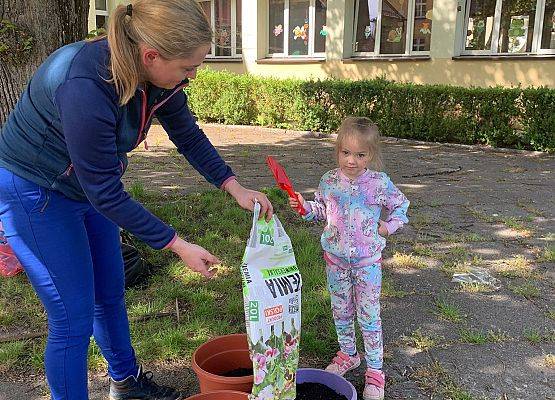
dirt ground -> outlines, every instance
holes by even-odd
[[[414,142],[386,138],[384,149],[386,172],[411,201],[409,225],[390,242],[384,258],[385,268],[400,295],[385,297],[381,303],[386,352],[385,369],[388,378],[387,399],[436,399],[555,400],[555,263],[545,250],[555,245],[555,157],[531,152],[494,150],[481,147]],[[274,129],[204,125],[205,132],[245,186],[255,189],[274,186],[274,182],[265,164],[265,155],[273,155],[284,164],[297,189],[310,197],[323,173],[335,166],[332,139]],[[159,126],[153,126],[148,139],[149,151],[142,148],[132,153],[125,179],[126,186],[141,180],[146,190],[186,193],[210,189],[210,185],[182,159]],[[500,289],[481,291],[461,290],[459,285],[451,282],[452,273],[468,265],[484,268],[499,280]],[[3,382],[0,376],[0,400],[43,399],[47,389],[40,377],[25,377],[23,382]],[[184,364],[151,366],[160,382],[174,385],[190,395],[199,391],[194,373]],[[91,376],[91,399],[107,399],[107,377]],[[438,303],[448,303],[457,309],[462,320],[453,323],[438,310]],[[361,393],[363,367],[347,376]]]

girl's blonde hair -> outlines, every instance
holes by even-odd
[[[335,149],[336,151],[336,156],[338,156],[346,139],[353,138],[362,142],[369,149],[370,159],[369,166],[376,171],[381,171],[383,168],[381,149],[381,136],[378,126],[369,119],[365,117],[357,117],[351,116],[345,118],[338,129]]]
[[[119,5],[110,16],[107,33],[111,56],[111,77],[110,82],[114,84],[116,91],[120,97],[120,105],[125,105],[134,95],[138,85],[144,75],[140,54],[139,43],[143,43],[157,50],[164,59],[170,60],[189,57],[200,47],[212,43],[213,33],[210,23],[200,5],[196,0],[134,0],[130,6]]]

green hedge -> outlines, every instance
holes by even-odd
[[[283,80],[202,69],[187,90],[192,110],[200,120],[230,124],[256,125],[325,132],[334,132],[346,115],[367,116],[379,125],[384,135],[422,140],[471,144],[479,143],[493,146],[528,149],[555,152],[555,90],[546,88],[512,89],[498,88],[468,88],[440,85],[425,85],[403,84],[380,79],[358,81],[336,80]]]

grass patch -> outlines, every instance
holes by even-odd
[[[0,327],[6,330],[15,330],[20,327],[26,328],[31,326],[36,330],[46,330],[46,314],[39,300],[27,279],[26,275],[22,273],[7,279],[0,279]]]
[[[413,253],[419,256],[432,257],[433,257],[434,253],[431,247],[428,246],[424,244],[418,243],[416,243],[413,247],[412,249]]]
[[[530,342],[536,344],[541,342],[542,340],[542,336],[540,332],[536,330],[530,329],[532,330],[526,330],[524,333],[524,337]]]
[[[448,276],[451,276],[454,272],[461,273],[468,272],[470,269],[470,264],[464,261],[448,260],[442,263],[439,268],[442,272]]]
[[[532,214],[537,217],[544,217],[545,215],[546,214],[542,211],[533,206],[527,201],[517,200],[517,205],[529,213]]]
[[[408,295],[409,293],[405,291],[397,289],[390,275],[384,274],[382,278],[381,296],[385,298],[402,298]]]
[[[518,295],[525,297],[527,299],[537,298],[540,294],[540,289],[535,286],[531,281],[527,281],[521,284],[509,284],[508,287],[509,290]]]
[[[454,225],[452,221],[450,219],[446,218],[439,218],[436,223],[441,227],[447,229],[447,230],[451,230],[454,229]]]
[[[44,364],[44,350],[46,343],[46,338],[42,338],[41,340],[35,341],[30,342],[27,348],[29,352],[26,361],[23,361],[23,365],[30,365],[34,370],[39,371],[43,370]]]
[[[4,343],[0,344],[0,371],[6,371],[17,363],[17,360],[24,355],[25,349],[25,343],[21,341],[12,342]]]
[[[478,331],[469,329],[462,329],[459,333],[460,341],[464,343],[479,344],[484,344],[488,342],[488,338],[487,334],[482,331]]]
[[[536,275],[533,270],[531,261],[522,255],[518,255],[509,259],[497,261],[495,267],[495,271],[501,275],[508,278],[522,278],[526,279],[532,277]]]
[[[470,233],[468,234],[451,234],[444,237],[444,240],[448,243],[472,243],[485,242],[492,241],[492,239],[488,238],[476,233]]]
[[[430,336],[422,334],[421,330],[417,329],[408,336],[404,335],[401,338],[401,342],[407,345],[420,350],[426,350],[432,348],[437,345],[437,340]]]
[[[94,339],[91,338],[91,342],[88,351],[88,364],[89,370],[98,372],[106,370],[107,366],[107,362],[102,355],[100,350]]]
[[[428,202],[428,206],[434,208],[442,206],[444,203],[444,202],[438,199],[432,199]]]
[[[432,222],[432,219],[430,215],[423,213],[416,213],[410,217],[410,221],[411,225],[414,229],[419,230],[424,228],[429,227]]]
[[[486,242],[491,240],[477,233],[470,233],[468,234],[463,236],[463,241],[468,242]]]
[[[443,399],[454,400],[477,400],[456,384],[447,371],[438,361],[434,361],[433,363],[419,367],[411,375],[411,379],[414,380],[421,389],[430,394],[430,398],[436,398],[439,394]]]
[[[489,215],[484,212],[474,209],[470,207],[465,207],[465,210],[476,219],[480,221],[488,223],[492,223],[496,222],[496,219],[492,216]]]
[[[426,262],[420,257],[413,254],[408,254],[399,252],[395,252],[392,257],[391,261],[391,265],[395,268],[410,269],[422,269],[427,267]]]
[[[502,222],[508,227],[516,231],[525,232],[530,232],[528,228],[523,224],[523,220],[515,217],[500,217],[500,221]],[[528,219],[527,222],[531,222]]]
[[[466,247],[458,246],[456,246],[451,248],[448,252],[448,256],[452,259],[459,260],[463,260],[468,258],[470,253]]]
[[[457,323],[461,322],[463,318],[463,314],[462,314],[457,307],[448,303],[442,299],[438,299],[435,304],[437,308],[435,314],[441,319],[452,322]]]
[[[555,262],[555,245],[549,245],[544,248],[542,253],[541,254],[538,259],[538,262]]]
[[[484,261],[478,256],[472,254],[465,246],[454,246],[447,250],[447,252],[440,257],[441,264],[439,268],[444,273],[449,276],[456,272],[459,273],[469,272],[470,268],[474,266],[480,266]]]
[[[484,293],[491,292],[495,289],[490,286],[485,284],[475,283],[460,283],[459,289],[461,292],[470,293]]]
[[[523,335],[526,339],[532,343],[536,344],[542,342],[555,342],[555,330],[549,331],[541,332],[535,329],[530,329],[525,331]]]
[[[136,200],[140,200],[144,198],[146,193],[145,191],[144,184],[140,181],[136,181],[131,184],[131,185],[127,190],[130,195]]]
[[[459,335],[460,341],[464,343],[477,344],[496,343],[508,341],[510,340],[510,337],[505,333],[499,330],[496,331],[492,330],[485,332],[482,330],[477,330],[467,328],[459,330]]]
[[[553,309],[546,311],[545,316],[546,314],[546,317],[550,319],[555,321],[555,310],[551,310]]]
[[[439,269],[447,275],[449,276],[455,273],[462,273],[469,272],[472,267],[479,266],[484,262],[479,256],[474,256],[470,259],[451,259],[447,257],[443,258],[443,262],[440,266]]]

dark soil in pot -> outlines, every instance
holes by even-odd
[[[253,369],[251,368],[238,368],[221,374],[221,376],[230,377],[240,377],[253,375]]]
[[[305,382],[297,385],[297,395],[296,400],[349,400],[344,396],[339,394],[330,388],[322,384],[318,383]]]

